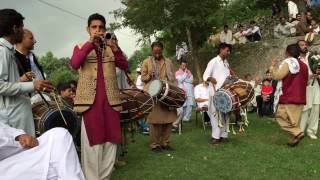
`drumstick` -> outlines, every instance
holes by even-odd
[[[217,113],[218,127],[222,128],[223,126],[223,125],[220,118],[220,112],[217,112]],[[213,87],[214,93],[215,95],[216,92],[215,85],[212,83],[211,83]],[[218,111],[218,110],[217,109],[217,111]]]
[[[37,92],[40,96],[43,101],[44,101],[48,108],[50,107],[50,105],[43,95],[38,89]],[[35,80],[35,77],[32,77],[32,80]]]

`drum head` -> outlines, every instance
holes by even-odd
[[[217,91],[213,98],[215,108],[219,111],[225,113],[229,112],[231,111],[233,107],[233,103],[232,99],[229,94],[225,91],[220,90],[218,91]]]
[[[76,132],[77,127],[77,123],[78,119],[77,119],[75,114],[71,111],[66,109],[61,109],[61,111],[67,123],[66,125],[58,109],[54,108],[53,109],[49,109],[48,111],[43,118],[44,119],[45,119],[43,126],[44,126],[44,131],[46,131],[56,127],[62,127],[67,129],[70,133],[70,134],[74,136]]]
[[[149,95],[153,97],[157,96],[160,92],[162,88],[162,82],[159,80],[154,80],[150,83],[148,91]]]

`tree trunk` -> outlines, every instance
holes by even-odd
[[[191,56],[192,64],[194,64],[196,78],[200,81],[202,78],[202,73],[199,62],[197,50],[193,48],[193,44],[192,39],[191,32],[189,27],[186,27],[186,31],[188,42],[189,49],[191,53]]]

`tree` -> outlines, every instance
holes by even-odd
[[[129,58],[129,67],[131,71],[131,72],[135,72],[137,67],[140,67],[143,61],[147,57],[151,55],[151,49],[149,45],[147,44],[146,44],[139,50],[135,51],[133,55]]]
[[[187,41],[192,55],[192,59],[195,63],[196,69],[196,73],[199,78],[203,75],[198,63],[197,52],[198,50],[206,40],[211,32],[211,29],[214,19],[207,19],[206,17],[210,16],[215,9],[219,9],[222,0],[203,0],[199,1],[189,0],[156,0],[152,1],[148,0],[122,0],[122,3],[127,7],[113,12],[116,17],[123,17],[124,19],[122,25],[131,27],[133,29],[143,37],[148,39],[152,35],[161,40],[166,40],[170,39],[171,44],[179,44]]]
[[[56,85],[60,82],[65,82],[71,80],[77,79],[78,75],[78,72],[74,70],[71,69],[70,64],[70,58],[61,58],[59,59],[55,57],[54,56],[52,52],[47,52],[45,56],[40,57],[39,62],[43,68],[44,71],[47,75],[47,79],[48,79],[53,83],[51,84]]]

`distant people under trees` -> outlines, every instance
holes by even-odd
[[[280,17],[280,22],[274,29],[274,37],[279,38],[283,38],[291,36],[295,35],[293,33],[293,31],[294,25],[288,22],[287,22],[285,17]]]
[[[317,20],[312,19],[314,20],[311,20],[311,24],[310,28],[313,30],[311,32],[307,33],[305,37],[305,41],[309,42],[310,43],[314,40],[314,36],[319,34],[320,30],[320,26],[319,25],[316,21]]]
[[[296,35],[299,36],[303,36],[312,31],[311,25],[311,21],[313,18],[312,12],[311,11],[307,11],[303,17],[302,16],[301,20],[296,27]]]
[[[261,34],[260,29],[256,24],[256,22],[252,20],[251,22],[250,20],[250,28],[245,31],[245,34],[248,40],[252,42],[259,41],[260,41],[262,37]]]
[[[233,44],[233,39],[232,32],[229,28],[228,25],[224,25],[224,29],[220,34],[220,41],[221,43],[225,43],[231,45]]]
[[[278,3],[274,2],[273,1],[272,8],[272,16],[273,18],[279,15],[281,11],[281,8]]]
[[[247,41],[246,35],[245,34],[245,30],[243,25],[239,24],[239,31],[234,34],[233,36],[234,44],[237,43],[241,44],[245,44]]]

